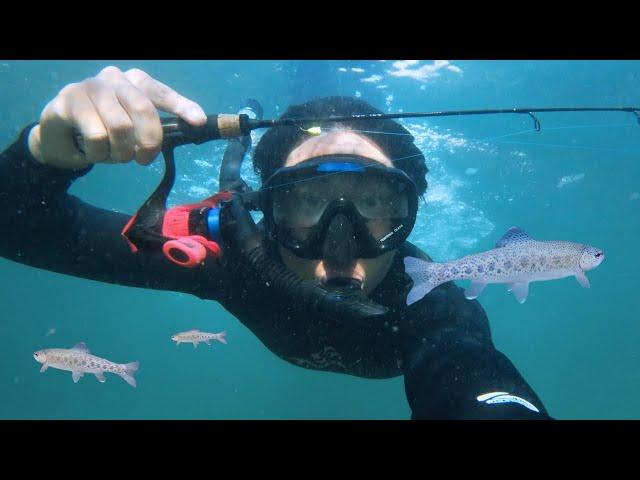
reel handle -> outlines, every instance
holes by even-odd
[[[198,235],[182,237],[165,242],[162,247],[163,253],[167,259],[176,264],[183,267],[194,267],[202,263],[207,256],[207,249],[212,253],[215,258],[219,258],[221,251],[218,244]]]

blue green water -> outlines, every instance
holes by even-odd
[[[496,347],[508,355],[541,398],[552,416],[563,419],[631,419],[640,417],[640,296],[638,292],[640,213],[640,126],[633,115],[621,113],[539,114],[543,131],[534,133],[532,120],[524,115],[403,121],[427,156],[429,189],[411,238],[438,262],[489,249],[508,228],[516,224],[537,239],[585,242],[603,248],[608,258],[590,274],[591,290],[583,289],[573,278],[532,284],[528,301],[521,305],[500,285],[489,286],[479,299],[488,313]],[[118,287],[52,273],[0,260],[0,419],[407,419],[410,415],[401,377],[389,380],[370,380],[302,369],[281,361],[220,305],[184,294]],[[64,85],[95,75],[103,66],[138,67],[200,104],[208,113],[234,112],[243,98],[255,97],[264,105],[266,117],[275,117],[292,103],[332,94],[360,96],[385,112],[483,108],[640,105],[640,61],[427,61],[399,66],[392,61],[125,61],[0,61],[0,144],[7,147],[24,125],[37,120],[42,109]],[[162,172],[156,163],[149,169],[135,165],[100,166],[74,184],[71,192],[103,208],[132,213],[154,187]],[[70,373],[50,369],[42,375],[31,353],[42,348],[68,348],[83,340],[94,354],[120,362],[141,361],[136,390],[111,374],[104,385],[88,375],[74,385]],[[178,179],[170,202],[184,204],[215,193],[224,142],[178,149]],[[170,334],[192,328],[213,331],[228,330],[229,345],[174,346]],[[247,161],[243,172],[254,184],[256,179]]]

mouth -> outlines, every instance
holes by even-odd
[[[362,289],[362,282],[359,278],[351,277],[345,277],[337,276],[325,280],[322,284],[327,288],[331,290],[335,289],[338,290],[354,290],[358,291]]]
[[[324,266],[324,278],[321,278],[321,284],[330,289],[362,289],[364,278],[363,272],[361,272],[356,268],[336,268],[326,264]]]

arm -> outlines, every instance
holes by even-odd
[[[418,305],[411,337],[417,339],[410,347],[405,369],[405,389],[412,412],[412,419],[549,419],[548,413],[536,394],[523,378],[509,359],[495,348],[493,344],[486,315],[479,302],[466,300],[460,288],[449,282],[432,291]]]
[[[23,131],[18,140],[0,155],[0,228],[3,234],[0,238],[0,255],[11,260],[36,267],[85,278],[130,286],[187,292],[211,298],[210,292],[217,289],[209,275],[205,279],[203,270],[216,271],[216,266],[209,265],[203,269],[188,269],[174,265],[158,253],[132,253],[120,233],[129,219],[127,215],[97,208],[66,192],[73,181],[91,170],[91,166],[78,170],[64,169],[42,164],[32,156],[27,146],[29,127]]]

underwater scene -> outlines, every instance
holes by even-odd
[[[0,160],[0,338],[0,419],[314,419],[507,418],[640,419],[640,297],[636,272],[640,258],[640,61],[366,60],[116,61],[0,60],[0,139],[4,153]],[[204,115],[219,115],[209,139],[175,140],[175,180],[166,185],[164,218],[141,208],[166,174],[161,155],[142,158],[146,139],[159,137],[159,123],[148,111],[151,104],[165,117],[180,117],[181,133],[204,124]],[[264,226],[260,254],[274,257],[271,269],[252,277],[261,257],[248,254],[254,237],[245,234],[241,248],[236,248],[240,212],[227,197],[214,197],[219,205],[200,202],[230,188],[220,170],[232,144],[242,150],[234,179],[257,194],[251,217]],[[425,112],[458,113],[386,119],[330,120],[334,116],[374,114]],[[257,126],[260,119],[277,119],[299,104],[299,119],[286,126]],[[163,120],[165,144],[176,125]],[[130,128],[118,138],[117,118]],[[40,120],[44,109],[48,123],[26,130]],[[350,97],[317,104],[318,98]]]

